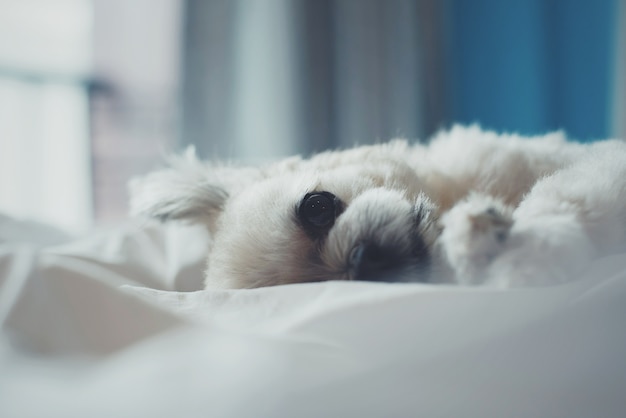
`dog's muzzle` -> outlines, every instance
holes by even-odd
[[[391,247],[385,247],[372,242],[361,242],[353,248],[350,254],[349,266],[351,278],[355,280],[376,281],[380,280],[386,281],[385,275],[389,274],[403,265],[405,257],[402,254],[402,249]]]
[[[416,237],[411,249],[405,248],[401,245],[381,245],[375,242],[369,241],[360,242],[351,250],[348,262],[348,275],[351,280],[392,282],[428,282],[430,271],[430,258],[426,247],[420,238]]]

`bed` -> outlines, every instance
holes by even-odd
[[[505,289],[416,284],[353,282],[322,282],[246,290],[202,291],[202,274],[208,235],[194,226],[130,223],[92,232],[82,237],[70,237],[41,225],[24,224],[4,216],[0,220],[0,417],[412,417],[626,417],[626,253],[597,260],[568,284],[541,288]]]

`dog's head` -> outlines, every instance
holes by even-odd
[[[408,281],[428,281],[431,250],[438,233],[434,222],[438,210],[407,159],[411,147],[399,141],[344,151],[323,153],[307,160],[294,157],[263,168],[239,168],[201,163],[192,153],[172,161],[171,168],[153,173],[131,182],[131,211],[135,214],[151,216],[162,220],[185,219],[207,225],[213,239],[208,261],[206,287],[247,288],[301,282],[342,279]]]

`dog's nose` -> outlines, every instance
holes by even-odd
[[[392,247],[386,247],[375,243],[367,242],[362,242],[353,248],[350,255],[350,266],[353,278],[360,280],[374,281],[375,280],[385,280],[384,273],[388,272],[398,267],[399,263],[402,258],[398,250]]]

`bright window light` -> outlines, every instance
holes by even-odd
[[[75,233],[83,231],[93,223],[88,116],[87,77],[91,63],[91,2],[86,0],[0,0],[0,212],[14,217],[45,222]]]

